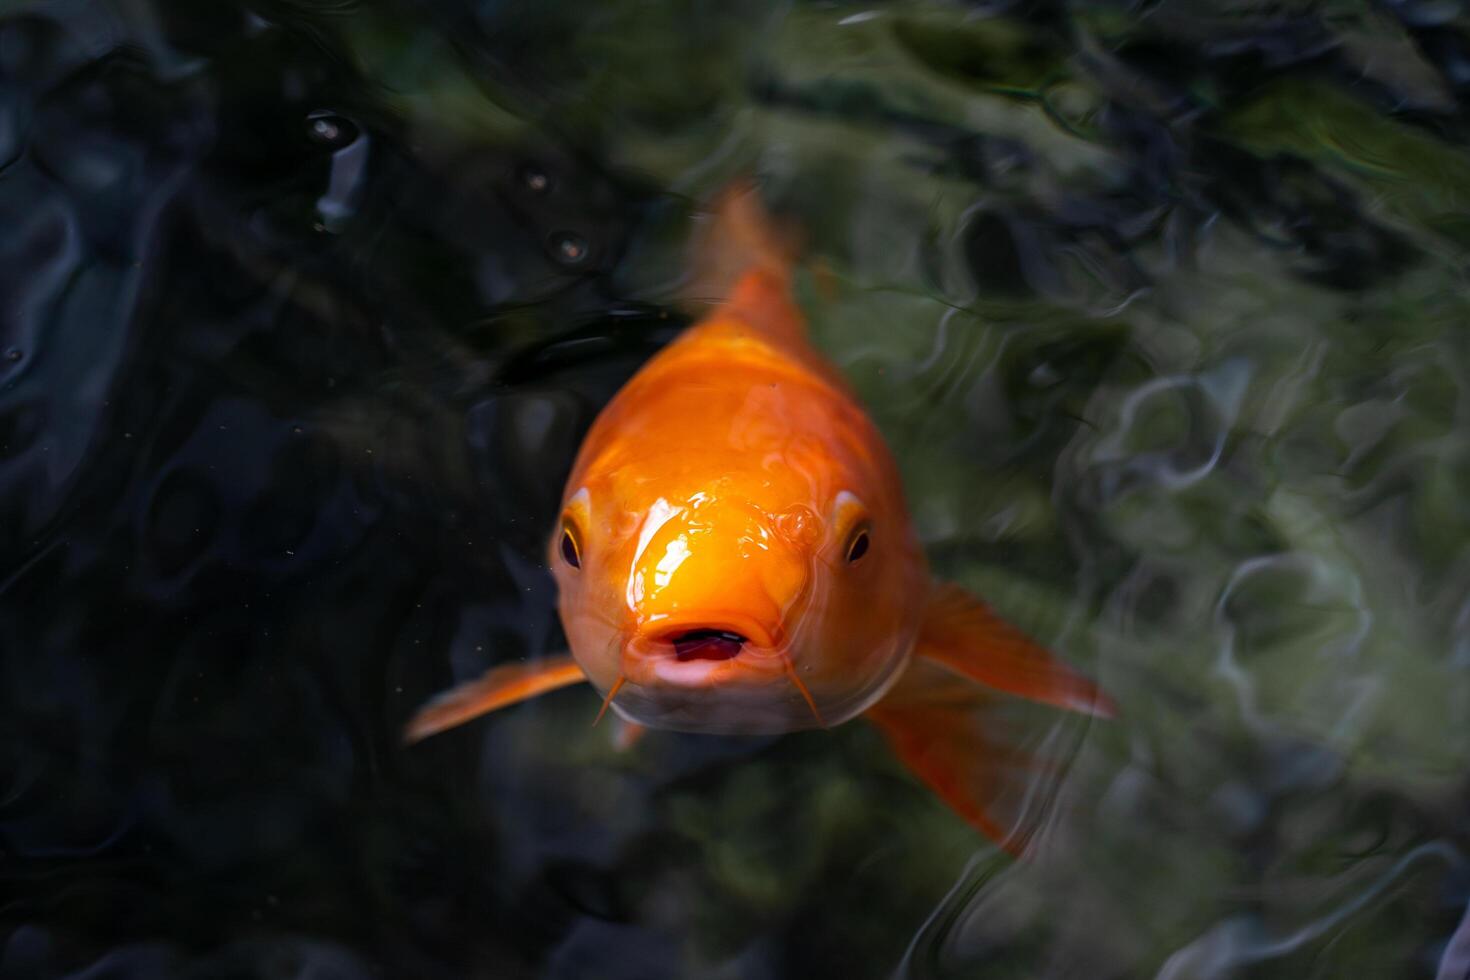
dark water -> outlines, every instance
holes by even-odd
[[[1464,977],[1469,974],[1470,550],[1470,13],[1461,2],[721,4],[119,0],[0,3],[0,977],[960,977]],[[580,434],[622,381],[686,321],[675,305],[693,207],[743,172],[804,226],[825,271],[801,280],[816,338],[858,386],[900,458],[932,561],[1104,681],[1124,715],[1071,741],[1062,798],[1032,861],[1011,862],[910,781],[863,726],[759,741],[656,734],[620,754],[582,691],[559,693],[405,751],[399,726],[426,696],[495,662],[553,651],[562,643],[541,548]]]

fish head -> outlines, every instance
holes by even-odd
[[[834,725],[852,718],[881,697],[905,666],[917,633],[924,577],[921,558],[902,508],[872,511],[859,494],[832,480],[811,480],[810,470],[788,474],[769,462],[751,473],[731,469],[729,460],[714,453],[692,466],[686,453],[676,479],[608,479],[585,484],[569,496],[551,544],[551,561],[559,584],[562,619],[573,655],[619,715],[649,727],[711,733],[771,733]]]

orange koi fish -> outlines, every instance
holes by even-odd
[[[501,666],[432,700],[408,723],[406,739],[414,741],[533,696],[586,680],[603,696],[602,707],[641,727],[710,733],[775,733],[834,726],[862,715],[879,726],[900,759],[965,819],[993,838],[1014,847],[1009,827],[992,811],[1000,791],[974,716],[995,691],[1098,716],[1112,716],[1114,706],[1099,689],[956,586],[933,583],[907,511],[898,471],[880,435],[836,370],[811,347],[791,291],[791,261],[751,191],[728,193],[710,237],[709,268],[739,271],[723,302],[646,364],[602,411],[584,441],[564,491],[562,513],[548,555],[559,587],[559,611],[572,654]]]

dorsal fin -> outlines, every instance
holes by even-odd
[[[768,335],[788,339],[805,340],[805,321],[792,296],[792,269],[799,251],[799,236],[792,229],[777,222],[766,209],[753,182],[740,180],[727,187],[715,200],[706,229],[697,235],[690,285],[683,292],[685,300],[697,305],[718,305],[717,316],[735,318]]]

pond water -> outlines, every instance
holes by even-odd
[[[0,0],[0,977],[971,978],[1465,977],[1470,974],[1470,149],[1470,11],[1454,0],[1278,2],[533,2],[529,0]],[[555,652],[563,642],[543,549],[580,436],[621,383],[690,319],[679,303],[693,213],[732,179],[751,174],[809,243],[797,289],[816,341],[851,380],[894,449],[931,562],[1103,683],[1121,717],[1084,726],[1035,710],[1020,727],[1059,759],[1057,800],[1028,859],[1014,861],[928,795],[863,723],[770,739],[654,734],[619,752],[585,688],[547,696],[406,750],[400,727],[429,695],[492,664]]]

